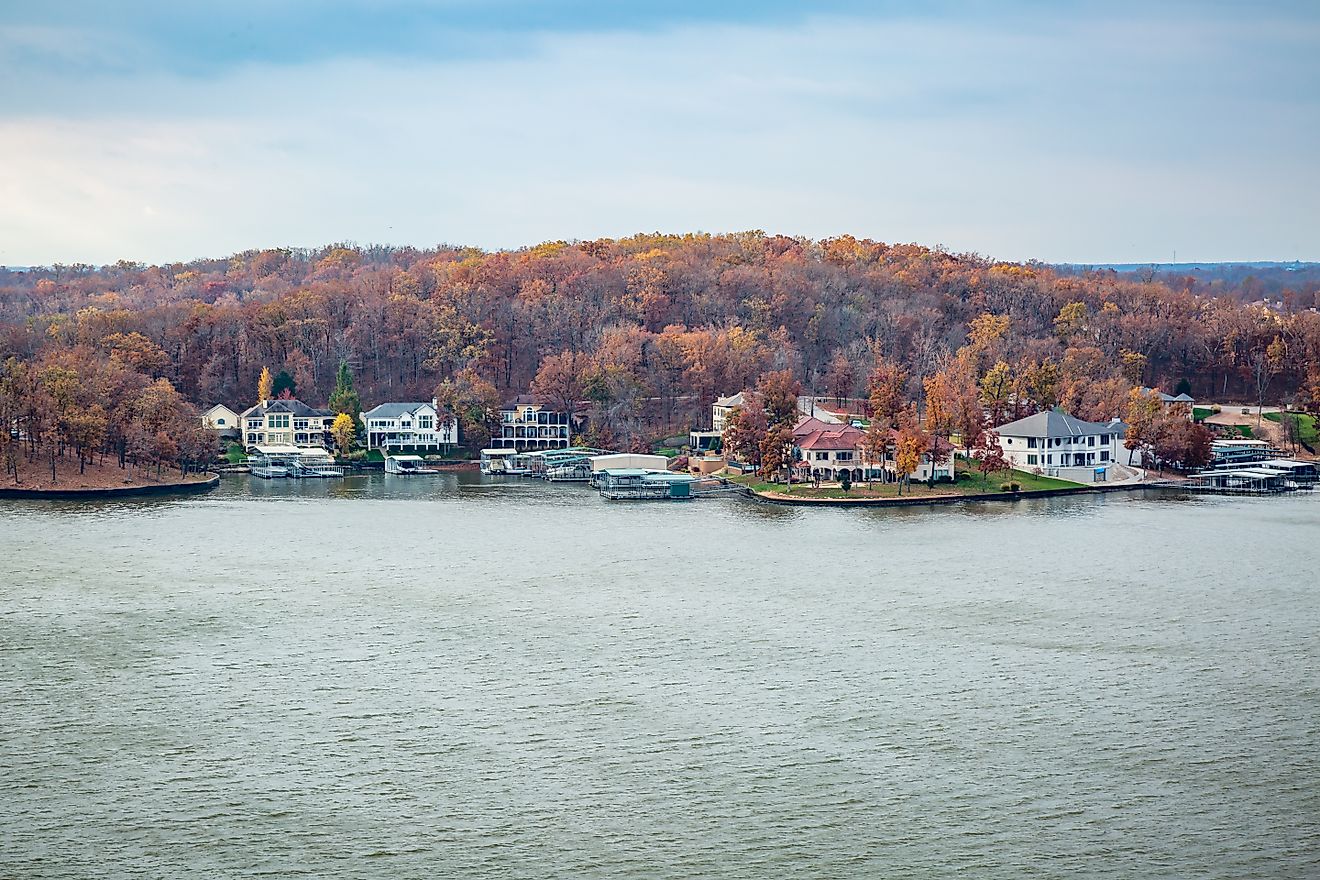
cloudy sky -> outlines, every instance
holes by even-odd
[[[429,246],[445,242],[497,247],[648,232],[763,230],[820,237],[846,232],[887,241],[913,241],[1012,259],[1106,262],[1320,259],[1320,3],[932,2],[604,2],[537,0],[233,0],[210,8],[174,0],[0,3],[0,264],[183,260],[259,247],[354,241]]]

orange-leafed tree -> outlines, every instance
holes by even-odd
[[[902,367],[882,357],[878,357],[868,381],[868,389],[870,414],[873,421],[878,421],[886,428],[891,428],[897,424],[899,415],[907,404],[907,386],[908,376]]]
[[[532,383],[532,391],[548,405],[561,412],[573,412],[585,397],[588,374],[592,366],[591,357],[571,350],[545,357]]]

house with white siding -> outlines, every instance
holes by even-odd
[[[367,450],[379,449],[387,452],[408,449],[416,451],[440,451],[449,449],[459,443],[459,428],[456,416],[440,407],[436,398],[429,402],[397,402],[383,403],[359,415],[366,435]]]
[[[1015,468],[1081,482],[1094,482],[1107,480],[1107,468],[1115,464],[1128,465],[1134,462],[1134,452],[1125,448],[1124,443],[1127,426],[1117,419],[1106,422],[1089,422],[1078,419],[1058,408],[994,427],[1005,457]]]

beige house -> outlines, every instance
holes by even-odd
[[[893,482],[899,478],[892,447],[887,452],[874,459],[865,452],[865,431],[850,425],[826,423],[815,417],[801,419],[794,430],[794,444],[799,459],[795,467],[799,476],[838,481],[846,471],[851,481],[873,480]],[[916,468],[908,475],[911,480],[926,481],[953,477],[955,465],[953,445],[941,439],[935,439],[935,448],[922,454]]]
[[[250,449],[258,446],[333,447],[331,429],[336,413],[329,410],[314,409],[295,399],[266,400],[246,410],[241,417],[244,445]]]
[[[215,431],[220,435],[238,437],[241,432],[241,423],[239,414],[222,404],[217,404],[202,413],[201,418],[203,426]]]

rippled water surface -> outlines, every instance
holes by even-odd
[[[582,486],[484,482],[475,476],[407,480],[382,476],[302,485],[231,478],[205,498],[108,504],[0,504],[0,876],[18,878],[287,876],[396,878],[861,877],[1132,877],[1315,878],[1320,868],[1320,497],[1247,500],[1116,497],[897,511],[793,510],[738,500],[630,504],[603,502]]]

